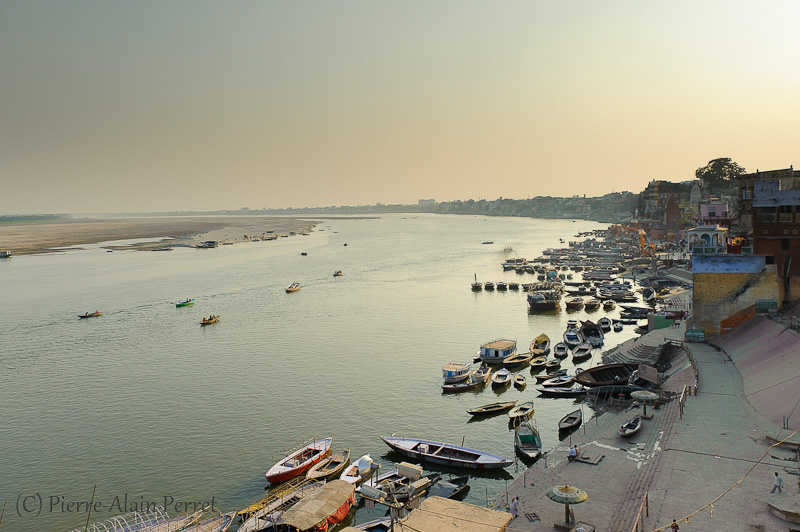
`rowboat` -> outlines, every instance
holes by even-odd
[[[545,356],[549,354],[550,350],[550,338],[545,334],[541,334],[534,339],[531,343],[531,351],[534,356]]]
[[[513,383],[516,388],[521,389],[525,388],[527,384],[527,381],[524,375],[518,374],[513,377]]]
[[[533,354],[530,352],[526,353],[519,353],[510,357],[506,358],[503,362],[503,366],[508,369],[514,369],[521,368],[528,365],[533,358]]]
[[[592,345],[587,341],[575,347],[572,351],[572,356],[573,362],[582,361],[591,358],[592,354]]]
[[[577,375],[575,381],[584,386],[594,387],[607,385],[626,384],[630,375],[638,368],[638,364],[632,363],[621,363],[615,364],[602,365],[587,369],[578,376]]]
[[[202,327],[211,324],[213,324],[219,322],[220,316],[218,315],[212,315],[208,318],[203,318],[200,323]]]
[[[555,345],[553,349],[555,357],[560,358],[565,358],[569,355],[570,349],[564,342],[560,342]]]
[[[619,432],[620,436],[625,437],[632,435],[639,431],[642,427],[642,419],[640,416],[636,416],[623,423],[619,428]]]
[[[541,387],[536,389],[540,394],[540,395],[545,397],[566,398],[576,397],[587,394],[588,389],[581,387]]]
[[[601,328],[604,332],[610,331],[613,325],[611,319],[607,317],[603,317],[599,319],[597,323]]]
[[[590,298],[586,300],[585,299],[584,304],[586,310],[595,310],[599,308],[601,304],[601,301],[595,298]]]
[[[472,409],[466,411],[473,416],[488,415],[496,414],[507,411],[517,405],[517,401],[510,401],[506,402],[498,402],[485,405]]]
[[[613,324],[613,328],[614,332],[621,332],[623,329],[623,324],[620,322],[614,322]]]
[[[490,469],[507,467],[514,462],[496,455],[447,443],[413,438],[391,437],[380,437],[393,450],[405,456],[420,460],[447,466],[478,469]]]
[[[350,483],[356,485],[360,484],[371,477],[377,466],[373,467],[374,463],[369,454],[364,455],[351,465],[345,467],[340,476],[339,479]]]
[[[468,483],[470,479],[470,475],[467,475],[453,478],[446,480],[440,480],[432,485],[429,490],[427,496],[430,497],[434,496],[452,499],[458,499],[464,495],[469,488]]]
[[[593,347],[599,347],[603,345],[604,341],[604,335],[601,327],[589,320],[580,322],[582,323],[580,330],[583,337],[586,341],[590,342]]]
[[[469,378],[471,367],[471,363],[456,362],[452,361],[443,365],[442,369],[444,382],[448,384],[463,381]]]
[[[524,421],[515,427],[515,450],[525,458],[532,460],[538,459],[541,455],[542,442],[538,431],[532,421]]]
[[[492,387],[498,388],[507,386],[511,383],[512,377],[510,371],[507,369],[503,368],[494,373],[491,378]]]
[[[577,297],[566,300],[566,305],[567,309],[576,310],[583,308],[584,304],[584,300],[580,297]]]
[[[561,361],[557,359],[552,359],[554,360],[550,360],[545,364],[545,368],[547,372],[556,371],[559,367],[560,369]]]
[[[193,298],[192,298],[184,300],[178,303],[176,303],[176,307],[179,308],[193,305],[195,301]]]
[[[602,303],[604,310],[612,310],[616,307],[616,302],[612,299],[607,299],[602,302]]]
[[[535,378],[538,384],[539,384],[556,376],[562,376],[567,374],[567,369],[558,369],[558,370],[544,374],[540,375],[536,375]]]
[[[269,469],[265,475],[268,481],[273,484],[285,481],[304,473],[314,465],[329,454],[332,441],[332,436],[321,440],[313,440],[298,449],[291,452],[280,460]]]
[[[340,475],[350,462],[350,449],[346,449],[333,455],[323,459],[309,469],[306,474],[307,478],[314,480],[323,480]]]
[[[542,356],[534,359],[530,363],[530,368],[532,373],[536,371],[540,371],[544,369],[547,361],[546,357]]]
[[[484,289],[488,291],[493,291],[494,289],[494,283],[492,282],[485,282],[484,285]]]
[[[542,386],[547,387],[564,387],[572,384],[575,376],[565,375],[560,376],[556,376],[541,383]]]
[[[286,287],[285,290],[288,293],[296,292],[301,288],[300,284],[295,282]]]
[[[569,329],[563,333],[563,338],[564,342],[570,349],[575,347],[584,341],[584,339],[580,331],[573,329]]]
[[[509,411],[508,415],[511,421],[524,420],[528,419],[533,416],[534,412],[534,401],[527,401],[527,402],[519,404],[510,411]]]
[[[449,384],[443,384],[442,387],[443,393],[452,393],[466,391],[476,389],[485,386],[486,382],[490,379],[491,373],[491,369],[487,366],[482,366],[472,372],[467,380],[461,382]]]
[[[559,421],[558,426],[559,431],[566,431],[571,430],[580,426],[582,422],[582,410],[578,409],[566,415]]]
[[[84,318],[97,317],[102,315],[102,312],[98,311],[97,311],[90,313],[88,312],[82,315],[78,315],[79,318]]]

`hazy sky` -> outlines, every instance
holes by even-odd
[[[420,198],[447,200],[639,191],[652,179],[685,180],[714,157],[730,157],[751,171],[800,165],[800,1],[675,0],[359,1],[0,0],[0,213],[113,212],[411,203]]]

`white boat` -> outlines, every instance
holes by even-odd
[[[491,364],[499,364],[504,363],[505,359],[516,354],[516,340],[498,339],[487,343],[481,346],[480,351],[480,361]]]
[[[494,373],[491,378],[492,386],[495,387],[502,387],[507,386],[511,383],[512,377],[509,369],[503,368]]]
[[[469,377],[471,367],[471,363],[456,362],[452,361],[443,365],[442,369],[444,382],[447,384],[458,382],[465,380]]]
[[[377,469],[377,465],[372,460],[369,454],[365,454],[355,462],[346,468],[342,473],[339,479],[356,485],[360,484],[371,477],[373,472]]]

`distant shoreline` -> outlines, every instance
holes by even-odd
[[[15,255],[19,255],[60,252],[67,248],[73,249],[85,245],[122,240],[143,239],[147,241],[129,246],[107,246],[116,250],[148,250],[160,247],[191,247],[204,240],[216,240],[220,242],[230,242],[247,241],[255,236],[267,233],[278,236],[308,232],[319,222],[295,218],[268,216],[213,216],[163,217],[148,218],[90,219],[11,223],[0,224],[0,250],[9,250]]]

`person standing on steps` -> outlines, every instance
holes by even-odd
[[[770,493],[771,494],[775,492],[776,490],[780,493],[782,493],[782,488],[784,484],[784,482],[782,478],[778,473],[779,472],[775,472],[775,479],[773,487]]]

